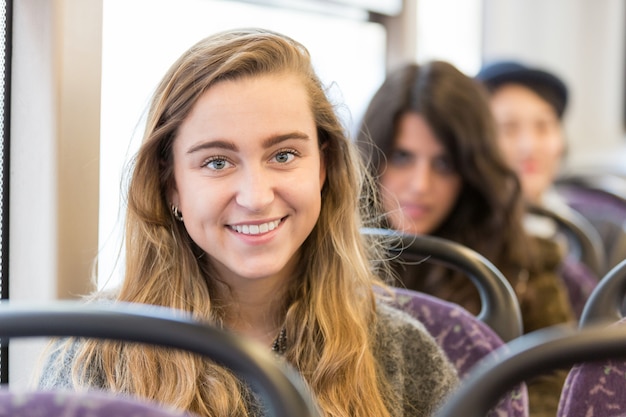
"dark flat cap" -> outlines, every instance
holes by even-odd
[[[490,91],[494,91],[499,87],[505,84],[514,83],[524,85],[537,93],[548,101],[554,106],[559,118],[562,116],[567,104],[568,96],[568,89],[564,82],[554,74],[539,68],[530,67],[518,62],[512,61],[497,61],[486,64],[475,77],[475,78],[487,86]],[[545,97],[548,90],[550,93],[550,98]]]

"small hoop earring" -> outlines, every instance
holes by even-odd
[[[183,216],[178,207],[173,204],[172,203],[171,208],[172,212],[175,219],[181,222],[183,221]]]

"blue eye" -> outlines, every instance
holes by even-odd
[[[205,166],[213,170],[222,170],[228,167],[230,164],[225,158],[221,157],[213,157],[205,163]]]
[[[277,152],[274,158],[278,163],[284,164],[290,162],[295,158],[296,154],[296,152],[292,150],[285,150]]]

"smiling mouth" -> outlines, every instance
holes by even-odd
[[[266,233],[270,231],[275,229],[281,223],[282,219],[269,222],[260,224],[248,225],[228,225],[235,232],[247,235],[256,235]]]

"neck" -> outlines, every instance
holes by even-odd
[[[231,288],[231,293],[225,311],[225,323],[227,327],[236,333],[255,340],[263,345],[270,346],[278,334],[284,320],[283,305],[286,284],[282,281],[273,285],[266,279],[247,281],[244,285]]]

